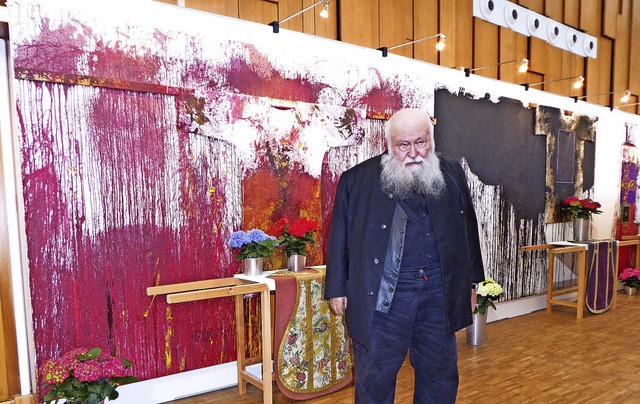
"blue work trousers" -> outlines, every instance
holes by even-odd
[[[388,313],[374,312],[370,333],[370,339],[368,349],[354,340],[353,347],[355,366],[355,404],[373,404],[394,403],[397,375],[409,351],[411,364],[414,370],[414,403],[455,403],[459,380],[457,362],[457,345],[454,333],[448,333],[445,309],[446,305],[441,270],[439,265],[427,267],[411,268],[403,268],[400,272],[394,297]]]

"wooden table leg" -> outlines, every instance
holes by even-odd
[[[245,351],[245,334],[244,311],[244,304],[243,295],[234,295],[235,305],[236,338],[237,364],[238,388],[239,395],[243,395],[246,394],[246,381],[243,377],[243,372],[246,366],[245,361],[246,352]]]
[[[552,307],[551,302],[553,298],[553,289],[554,267],[554,262],[555,254],[551,248],[548,253],[548,285],[547,289],[546,312],[551,315]]]
[[[268,289],[261,292],[262,341],[262,359],[263,401],[266,404],[272,404],[272,388],[273,384],[272,369],[272,349],[271,326],[271,311],[270,306],[271,299],[269,290]]]
[[[586,250],[578,252],[578,285],[577,308],[577,319],[582,319],[584,311],[586,294],[587,272],[587,267]]]

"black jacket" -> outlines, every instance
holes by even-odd
[[[369,329],[375,308],[384,268],[393,215],[397,201],[393,196],[383,193],[380,186],[381,160],[380,155],[363,162],[343,173],[338,184],[332,216],[328,245],[325,298],[346,296],[348,300],[346,318],[351,338],[367,346]],[[454,332],[471,324],[471,284],[485,280],[476,218],[463,171],[458,163],[441,158],[440,165],[446,181],[446,191],[441,197],[427,202],[430,217],[436,237],[439,251],[446,297],[447,324],[449,332]]]

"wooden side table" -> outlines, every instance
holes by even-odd
[[[631,246],[635,246],[636,250],[635,260],[635,267],[640,269],[640,235],[633,235],[629,236],[622,236],[619,242],[618,246],[620,247]]]
[[[246,391],[246,383],[249,382],[263,391],[263,403],[271,404],[273,399],[272,388],[273,384],[272,367],[272,344],[271,323],[270,292],[268,284],[233,277],[158,286],[147,288],[147,296],[166,295],[166,302],[170,304],[233,296],[235,304],[236,338],[238,382],[238,390],[240,395],[244,395]],[[258,362],[255,358],[245,358],[246,349],[244,311],[244,294],[260,293],[261,301],[262,353],[262,378],[257,377],[247,371],[245,366]]]
[[[587,267],[587,245],[540,244],[542,245],[525,246],[521,247],[522,251],[548,250],[548,281],[546,305],[546,309],[547,313],[551,313],[553,304],[577,308],[577,319],[582,319],[584,314],[586,289]],[[578,284],[575,286],[558,290],[554,290],[553,284],[555,256],[561,254],[578,253],[578,262],[577,266],[578,270],[577,277]],[[554,299],[554,297],[567,294],[577,292],[577,302],[572,302],[564,300]]]

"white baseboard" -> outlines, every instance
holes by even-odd
[[[115,402],[119,404],[155,404],[184,398],[217,390],[237,385],[237,361],[218,365],[143,381],[118,387],[120,396]],[[247,371],[257,376],[262,374],[262,364],[247,366]]]

